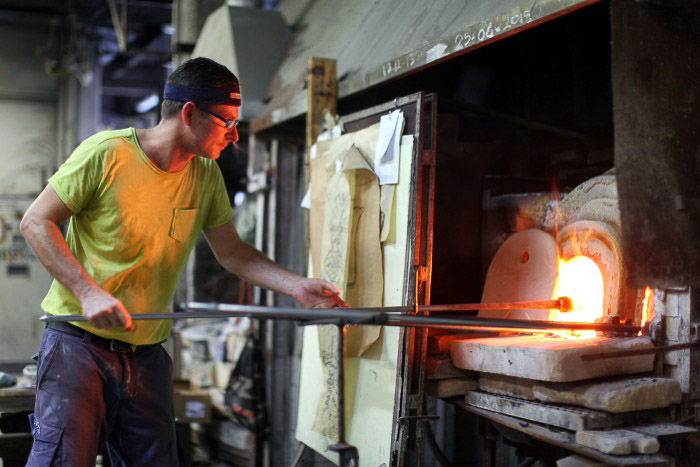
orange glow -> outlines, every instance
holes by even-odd
[[[560,259],[557,279],[554,290],[553,298],[564,296],[571,297],[573,304],[573,309],[569,312],[551,311],[549,319],[556,321],[583,322],[594,322],[599,318],[603,317],[603,306],[604,284],[602,274],[598,266],[591,258],[584,256],[576,256],[566,260]],[[596,331],[576,331],[566,332],[564,337],[587,338],[596,337]]]
[[[642,303],[643,306],[642,309],[641,325],[642,327],[648,322],[653,311],[654,293],[650,287],[646,287],[644,293],[644,297]],[[641,329],[638,335],[642,335]]]

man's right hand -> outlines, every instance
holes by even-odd
[[[91,292],[81,300],[82,303],[83,313],[91,324],[100,329],[105,329],[115,327],[123,327],[129,330],[133,330],[134,328],[131,315],[120,301],[104,290],[99,289]]]
[[[133,329],[131,316],[121,302],[101,288],[75,257],[69,248],[59,228],[73,213],[61,199],[49,183],[26,211],[20,224],[20,230],[48,271],[80,300],[84,314],[90,323],[99,328],[125,327],[129,329]]]

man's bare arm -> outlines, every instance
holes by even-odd
[[[292,272],[273,262],[258,250],[241,240],[232,223],[228,223],[215,228],[205,230],[205,236],[217,259],[222,266],[242,279],[264,288],[293,297],[304,307],[312,307],[325,308],[336,306],[343,306],[344,302],[338,297],[338,289],[332,282],[320,279],[309,279]]]
[[[102,289],[73,255],[59,229],[60,224],[73,215],[72,211],[64,204],[51,186],[47,186],[27,210],[20,224],[20,230],[48,271],[60,282],[69,289],[81,303],[84,314],[92,324],[99,328],[105,328],[122,326],[132,328],[131,317],[120,301]]]

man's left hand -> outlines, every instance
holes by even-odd
[[[306,278],[300,282],[294,297],[304,308],[322,308],[349,307],[349,305],[339,297],[340,291],[332,282],[322,279]]]

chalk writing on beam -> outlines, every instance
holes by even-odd
[[[490,20],[473,25],[467,27],[453,36],[443,37],[437,44],[444,43],[450,46],[438,57],[433,57],[428,51],[415,51],[384,63],[380,68],[380,73],[382,78],[406,72],[412,68],[436,59],[478,44],[491,39],[498,35],[532,22],[543,14],[543,7],[536,5],[527,9],[514,11],[509,14],[496,16]]]
[[[471,27],[466,30],[456,34],[453,43],[453,52],[466,48],[492,38],[497,34],[504,33],[513,28],[532,22],[533,18],[529,9],[519,13],[505,16],[488,22],[479,27]]]

